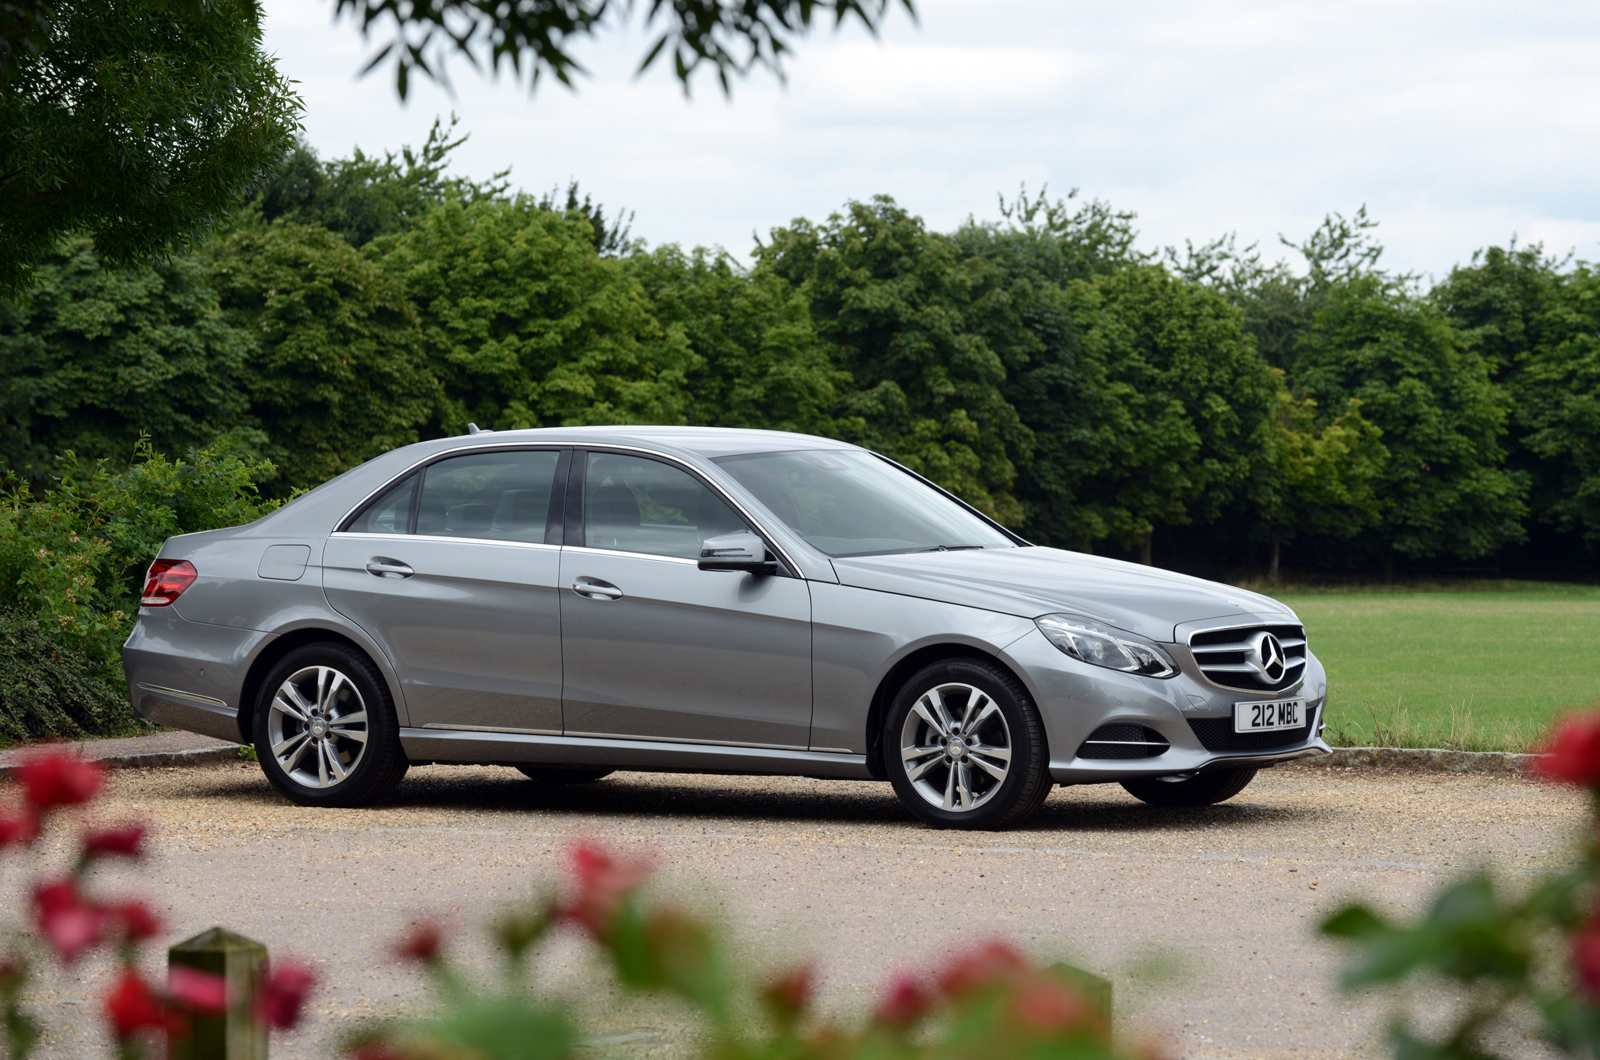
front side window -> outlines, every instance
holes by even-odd
[[[426,467],[417,508],[415,533],[425,535],[539,543],[546,542],[552,504],[552,495],[559,453],[553,451],[510,451],[469,454],[445,459]]]
[[[717,458],[716,462],[791,529],[818,550],[835,557],[933,550],[1016,547],[1009,537],[956,502],[894,466],[870,454],[856,451],[821,450],[749,454]]]
[[[589,453],[584,493],[586,546],[690,559],[698,558],[704,539],[749,529],[746,523],[706,486],[682,470],[652,459],[603,453]]]

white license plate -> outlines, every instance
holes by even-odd
[[[1280,701],[1243,703],[1235,703],[1235,733],[1270,731],[1303,727],[1306,722],[1306,703],[1304,699],[1292,699]]]

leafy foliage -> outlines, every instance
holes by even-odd
[[[0,579],[17,609],[34,618],[55,644],[82,654],[99,675],[113,687],[120,685],[120,645],[130,631],[145,568],[169,536],[250,522],[276,505],[260,503],[254,482],[271,474],[270,465],[250,461],[225,444],[190,452],[188,461],[168,461],[141,439],[133,465],[114,473],[104,461],[82,468],[70,452],[61,463],[61,476],[52,486],[34,493],[20,484],[0,498]]]
[[[0,435],[0,452],[10,470],[37,485],[47,482],[60,454],[69,450],[87,460],[124,459],[143,435],[159,450],[172,452],[203,444],[240,422],[249,405],[242,386],[250,351],[249,338],[226,322],[198,262],[186,255],[160,267],[104,268],[86,237],[69,240],[37,267],[35,289],[17,305],[0,304],[0,399],[4,408],[4,433]]]
[[[1466,873],[1444,885],[1421,918],[1409,923],[1387,918],[1361,903],[1348,905],[1323,921],[1323,934],[1346,942],[1351,953],[1340,982],[1347,991],[1383,988],[1393,1001],[1389,1035],[1396,1058],[1444,1060],[1487,1060],[1504,1055],[1494,1046],[1497,1039],[1521,1040],[1531,1032],[1559,1056],[1592,1057],[1600,1050],[1600,907],[1596,903],[1596,884],[1600,877],[1600,849],[1591,820],[1573,863],[1530,883],[1515,883],[1484,870]],[[1566,720],[1546,744],[1534,770],[1544,778],[1589,788],[1592,802],[1600,785],[1600,714]],[[1419,1020],[1409,985],[1448,983],[1462,999],[1443,1019]]]
[[[567,1008],[529,983],[529,960],[562,929],[575,930],[591,941],[629,1000],[655,994],[683,1003],[701,1026],[693,1055],[722,1060],[869,1060],[964,1060],[1050,1057],[1095,1060],[1152,1056],[1152,1050],[1121,1048],[1111,1038],[1108,1006],[1085,989],[1090,976],[1062,964],[1038,967],[1002,941],[985,942],[959,954],[934,976],[901,976],[890,983],[870,1019],[849,1023],[821,1018],[811,1007],[817,974],[807,965],[759,976],[733,963],[718,925],[679,906],[641,893],[651,868],[641,860],[623,857],[593,843],[580,843],[572,848],[572,878],[564,896],[549,892],[503,913],[492,937],[504,964],[501,984],[491,988],[471,981],[448,959],[438,927],[426,923],[395,946],[395,954],[426,967],[439,998],[435,1014],[366,1028],[352,1036],[350,1054],[358,1060],[414,1060],[468,1054],[488,1060],[555,1060],[574,1055],[579,1026]]]
[[[0,742],[9,743],[137,733],[145,725],[133,715],[126,696],[105,680],[102,670],[81,652],[63,645],[26,612],[13,609],[0,611]]]
[[[568,85],[582,68],[572,54],[572,45],[616,20],[626,20],[633,10],[632,0],[534,0],[508,5],[481,0],[337,0],[336,10],[357,20],[365,34],[376,24],[393,25],[393,39],[370,60],[367,70],[393,58],[398,95],[404,100],[413,73],[445,82],[445,59],[453,53],[498,74],[503,64],[534,87],[547,74]],[[654,37],[639,66],[642,72],[664,54],[670,54],[674,76],[687,88],[695,71],[709,63],[726,92],[733,77],[761,65],[781,74],[782,59],[818,17],[831,15],[836,25],[852,17],[875,33],[894,0],[649,0],[645,20]],[[911,0],[900,0],[901,6],[914,15]]]
[[[62,0],[52,6],[42,43],[35,29],[19,39],[37,44],[10,55],[15,71],[0,91],[0,286],[0,297],[25,288],[31,264],[51,253],[63,236],[86,229],[102,259],[128,266],[195,238],[235,209],[246,186],[287,147],[298,126],[299,101],[260,46],[260,9],[252,0],[220,0],[206,4],[163,5],[102,0]]]

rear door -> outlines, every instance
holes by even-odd
[[[806,581],[792,576],[700,571],[696,562],[703,539],[748,528],[744,520],[706,484],[680,467],[640,455],[596,451],[576,457],[568,495],[569,527],[561,562],[565,729],[569,735],[594,735],[793,748],[808,747],[811,715],[811,603]]]
[[[367,631],[385,649],[401,681],[411,725],[558,733],[562,730],[559,598],[562,473],[571,452],[553,449],[509,449],[447,456],[421,469],[369,504],[344,530],[332,534],[325,550],[324,586],[331,605]]]

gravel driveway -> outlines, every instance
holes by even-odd
[[[333,1037],[356,1018],[386,1013],[421,995],[413,973],[391,963],[385,945],[419,914],[441,911],[467,928],[551,875],[567,839],[584,833],[656,852],[665,866],[664,884],[728,912],[740,951],[753,959],[818,958],[825,972],[823,1004],[851,1010],[868,1004],[887,969],[923,965],[963,941],[1002,933],[1042,956],[1064,956],[1116,980],[1118,1024],[1164,1035],[1180,1055],[1202,1057],[1371,1056],[1380,1012],[1373,1002],[1341,998],[1331,986],[1339,955],[1311,934],[1319,915],[1351,895],[1391,908],[1414,908],[1449,872],[1488,861],[1531,874],[1560,856],[1584,813],[1581,797],[1511,777],[1285,768],[1267,772],[1232,802],[1200,812],[1145,808],[1115,786],[1059,789],[1025,829],[1001,833],[937,832],[912,824],[884,784],[787,779],[619,774],[581,789],[543,788],[504,768],[428,767],[412,771],[393,804],[373,810],[309,810],[281,801],[251,764],[198,769],[123,772],[102,812],[107,819],[141,816],[157,828],[155,856],[105,889],[147,889],[173,925],[172,940],[220,923],[315,964],[325,980],[308,1027],[273,1044],[280,1059],[334,1055]],[[94,1055],[102,965],[51,982],[39,996],[51,1027],[50,1057]],[[685,1034],[668,1011],[644,1025],[607,1027],[620,1053],[643,1056],[675,1053]],[[586,974],[571,951],[551,955],[551,976],[570,987]],[[23,869],[11,860],[3,884],[14,897]],[[1177,979],[1152,968],[1181,965]]]

